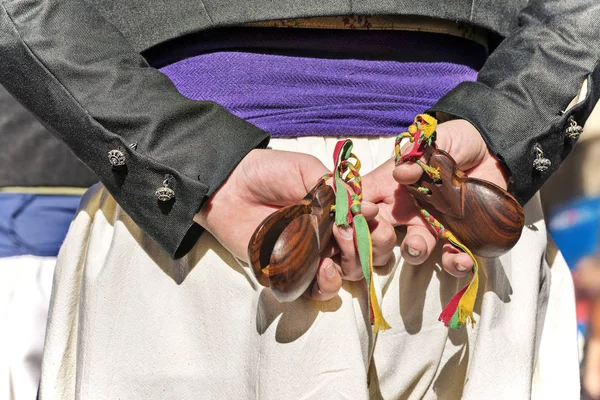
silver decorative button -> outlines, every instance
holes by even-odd
[[[116,167],[125,165],[125,154],[121,151],[117,149],[113,149],[108,152],[108,158],[112,166]]]
[[[533,161],[533,165],[536,170],[540,172],[543,172],[549,169],[551,165],[551,161],[548,159],[544,157],[544,154],[541,148],[537,144],[535,148],[535,149],[537,153],[537,158]]]
[[[168,180],[165,180],[160,188],[158,188],[155,192],[155,194],[159,201],[165,201],[163,202],[169,201],[175,197],[175,191],[168,187]]]
[[[575,121],[573,117],[569,117],[571,118],[569,119],[570,123],[569,127],[567,127],[566,131],[566,137],[572,140],[577,140],[582,133],[583,132],[583,128]]]

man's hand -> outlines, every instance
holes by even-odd
[[[269,215],[284,206],[296,203],[303,198],[319,179],[330,171],[315,157],[300,153],[271,150],[256,149],[250,152],[234,170],[221,187],[193,219],[210,232],[237,258],[247,261],[247,249],[250,238],[257,226]],[[338,229],[335,225],[333,231],[335,242],[324,250],[315,281],[306,294],[317,300],[328,300],[334,297],[341,287],[343,279],[350,280],[361,280],[363,275],[354,243],[352,229]],[[363,204],[363,213],[372,226],[374,254],[375,262],[385,263],[391,254],[396,238],[393,227],[389,223],[381,222],[377,219],[378,208],[373,204]]]
[[[428,224],[424,221],[414,204],[411,196],[403,185],[415,183],[421,176],[424,170],[415,163],[407,162],[395,167],[392,159],[364,177],[364,192],[365,200],[378,204],[381,215],[395,226],[403,225],[407,226],[407,233],[401,247],[402,256],[411,264],[421,264],[429,257],[435,246],[437,240]],[[507,188],[507,177],[500,163],[489,151],[481,136],[475,127],[465,120],[455,120],[438,125],[436,142],[439,148],[449,153],[457,163],[458,167],[469,176],[489,181],[505,189]],[[443,268],[452,275],[459,277],[466,275],[473,268],[473,263],[469,256],[447,243],[443,246],[442,261]],[[402,147],[402,155],[412,149],[413,143],[408,143]]]

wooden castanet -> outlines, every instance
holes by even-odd
[[[335,195],[333,189],[322,180],[311,190],[303,200],[294,205],[283,208],[267,217],[257,228],[251,238],[248,250],[249,259],[254,273],[258,280],[263,286],[270,287],[275,298],[281,302],[288,302],[293,301],[302,295],[310,285],[316,274],[320,258],[319,254],[331,238],[334,219],[331,209],[335,202]]]
[[[431,193],[425,194],[412,187],[408,187],[411,194],[466,246],[476,255],[484,257],[497,257],[509,251],[516,243],[520,237],[524,224],[524,212],[517,200],[505,190],[487,181],[469,177],[457,168],[454,160],[447,152],[437,149],[432,152],[428,165],[434,168],[439,168],[441,182],[435,183],[425,174],[415,185],[429,189]],[[428,204],[436,209],[431,210]]]

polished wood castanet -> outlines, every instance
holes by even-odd
[[[415,185],[430,189],[428,194],[422,193],[414,187],[407,187],[419,203],[435,217],[477,256],[486,257],[497,257],[509,251],[519,240],[525,221],[523,209],[516,199],[506,191],[493,183],[487,181],[469,177],[463,172],[458,169],[454,160],[449,154],[436,148],[431,155],[428,165],[434,168],[438,168],[440,173],[440,182],[434,182],[425,174]]]
[[[281,302],[289,302],[295,300],[303,294],[315,278],[320,258],[320,253],[331,238],[334,219],[331,209],[335,202],[335,192],[321,180],[307,195],[304,199],[297,204],[282,208],[265,219],[257,228],[251,238],[248,250],[249,259],[254,273],[258,280],[263,286],[270,287],[275,298]]]

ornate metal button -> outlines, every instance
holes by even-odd
[[[577,140],[582,133],[583,132],[583,128],[575,121],[573,117],[570,117],[569,122],[570,120],[570,125],[568,126],[566,130],[566,134],[567,138],[573,140]]]
[[[541,148],[537,144],[535,148],[535,149],[537,153],[537,158],[533,161],[533,165],[536,170],[540,172],[543,172],[549,169],[551,165],[551,161],[548,159],[544,157],[544,154]]]
[[[159,201],[165,201],[163,202],[169,201],[175,197],[175,191],[168,187],[168,181],[166,178],[163,182],[162,186],[155,191],[155,194]]]
[[[116,167],[125,165],[125,154],[121,151],[117,149],[113,149],[108,152],[108,158],[112,166]]]

